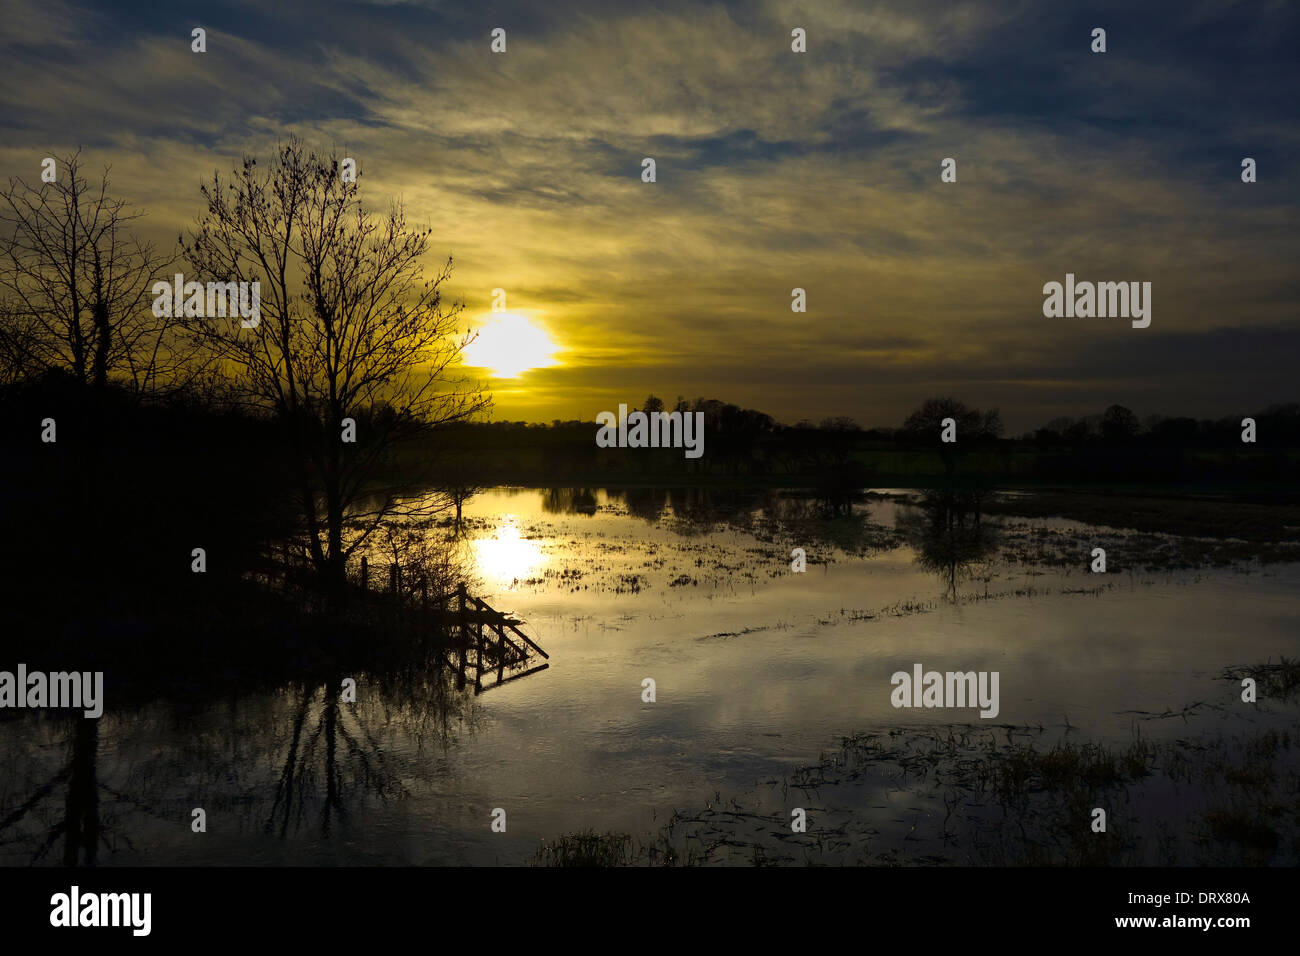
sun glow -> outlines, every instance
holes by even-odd
[[[495,378],[516,378],[529,369],[549,367],[558,364],[552,355],[560,349],[550,338],[547,332],[522,315],[511,313],[499,313],[478,330],[477,338],[463,351],[464,365],[489,369]]]
[[[536,542],[522,537],[513,517],[508,515],[507,522],[498,529],[494,537],[476,540],[474,544],[476,565],[482,575],[493,580],[499,584],[508,586],[517,581],[526,580],[537,575],[546,562],[541,546]]]

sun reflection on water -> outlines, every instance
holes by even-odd
[[[505,515],[503,523],[496,531],[493,537],[479,539],[473,542],[476,567],[483,577],[502,585],[508,586],[515,582],[538,576],[546,562],[540,543],[522,537],[514,515]]]

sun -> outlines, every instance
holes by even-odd
[[[550,338],[546,331],[522,315],[511,313],[498,313],[486,324],[479,329],[477,337],[463,352],[464,365],[489,369],[495,378],[517,378],[526,370],[549,367],[558,364],[552,355],[560,349]]]

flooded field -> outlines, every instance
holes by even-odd
[[[520,864],[594,858],[607,862],[1052,863],[1294,862],[1297,857],[1296,691],[1284,662],[1297,656],[1298,553],[1276,545],[1261,562],[1239,541],[1121,530],[1057,518],[990,514],[977,496],[883,488],[837,503],[773,492],[497,488],[469,499],[456,549],[471,573],[473,593],[515,616],[550,656],[550,668],[480,694],[455,689],[436,660],[415,663],[403,674],[357,675],[357,703],[338,703],[337,687],[295,686],[195,705],[179,695],[132,714],[113,712],[74,738],[67,721],[29,717],[0,724],[0,862],[57,861],[72,812],[63,787],[89,774],[99,863]],[[996,716],[968,707],[894,707],[892,674],[925,671],[998,673]],[[1107,833],[1092,841],[1088,813],[1100,805],[1110,815]],[[1259,680],[1259,702],[1242,702],[1242,676]],[[206,810],[207,833],[191,832],[192,808]],[[791,832],[793,809],[807,812],[807,833]],[[1091,572],[1095,548],[1105,549],[1106,574]],[[803,549],[807,571],[792,571],[793,550]],[[505,810],[505,833],[491,829],[496,809]]]

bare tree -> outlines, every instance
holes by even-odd
[[[929,398],[908,416],[902,427],[903,432],[921,439],[937,439],[941,431],[943,421],[948,418],[953,418],[959,437],[974,437],[981,432],[983,417],[980,412],[951,397]]]
[[[343,594],[347,561],[385,518],[420,518],[447,504],[433,496],[411,496],[409,486],[386,478],[394,469],[381,467],[396,443],[475,416],[489,405],[488,396],[456,376],[454,368],[471,337],[457,333],[460,304],[444,307],[440,289],[451,271],[451,258],[427,281],[422,266],[431,232],[409,229],[399,204],[378,218],[364,211],[358,181],[344,182],[337,159],[309,153],[292,139],[265,170],[248,157],[226,182],[217,176],[200,188],[207,205],[184,252],[203,281],[261,282],[259,322],[247,329],[238,318],[185,320],[192,333],[234,372],[248,399],[282,421],[294,456],[309,553],[327,595]]]
[[[156,316],[146,304],[152,279],[170,263],[153,246],[131,234],[131,225],[143,215],[109,193],[109,169],[93,184],[81,174],[80,150],[56,161],[54,181],[34,186],[13,177],[0,193],[0,293],[5,298],[0,346],[4,364],[13,376],[55,368],[68,372],[79,383],[103,388],[111,379],[128,385],[139,395],[156,388],[182,361],[168,332],[172,319]]]
[[[913,440],[938,443],[938,450],[946,471],[949,475],[955,471],[959,449],[965,450],[971,441],[993,440],[1000,436],[1002,429],[1000,413],[995,409],[983,414],[977,409],[969,407],[952,397],[929,398],[904,421],[900,434]],[[940,442],[943,422],[951,418],[956,428],[957,443]]]
[[[24,321],[20,310],[4,299],[0,299],[0,386],[12,385],[37,367],[34,354],[35,350],[32,333],[28,323]]]
[[[1100,426],[1102,436],[1106,441],[1118,444],[1131,442],[1141,431],[1141,426],[1137,417],[1130,409],[1114,403],[1105,410]]]

